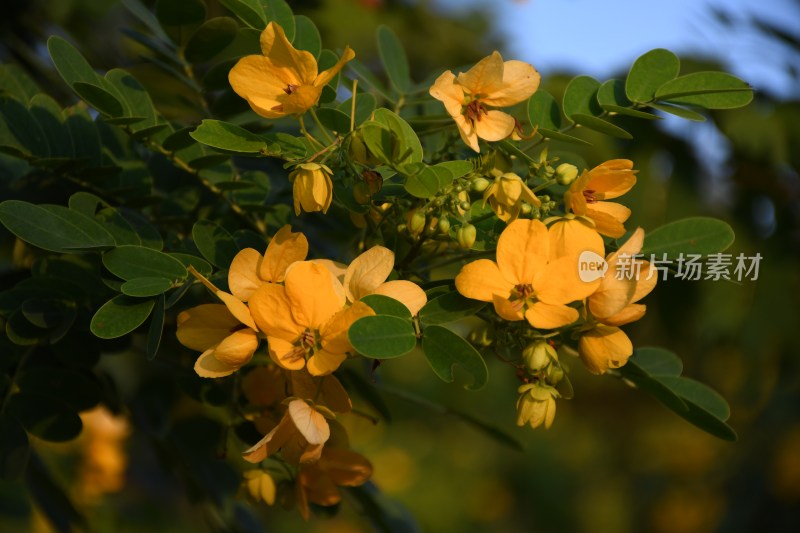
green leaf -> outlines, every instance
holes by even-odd
[[[358,92],[356,96],[356,104],[354,125],[357,127],[364,122],[369,119],[372,113],[376,108],[377,104],[377,100],[372,94],[363,92]],[[349,117],[351,116],[352,110],[352,97],[341,103],[337,108]]]
[[[125,110],[119,99],[106,88],[94,84],[78,81],[73,84],[72,88],[78,96],[100,112],[111,117],[119,117],[124,115]]]
[[[200,24],[205,20],[206,12],[205,4],[200,0],[158,0],[156,3],[155,15],[162,26],[182,26]]]
[[[411,319],[411,314],[408,308],[401,302],[393,298],[378,294],[371,294],[361,298],[360,301],[364,303],[373,309],[377,315],[388,315],[406,319]]]
[[[96,406],[103,398],[102,386],[96,377],[88,371],[75,369],[48,366],[32,367],[23,373],[17,381],[18,386],[23,393],[41,394],[57,398],[76,411],[84,411]]]
[[[374,120],[388,127],[390,131],[396,134],[399,141],[392,159],[396,166],[400,166],[411,163],[421,162],[423,159],[423,150],[420,141],[412,127],[403,119],[398,115],[387,109],[383,108],[375,109],[374,116]]]
[[[316,112],[321,123],[327,128],[339,133],[347,133],[350,129],[350,117],[345,113],[335,108],[319,108]]]
[[[603,83],[597,93],[597,100],[601,107],[607,111],[642,119],[655,120],[662,118],[656,115],[632,108],[633,104],[627,97],[625,93],[625,80],[613,79]]]
[[[542,90],[537,90],[528,101],[527,108],[528,117],[532,126],[536,128],[556,131],[560,129],[562,124],[562,118],[560,109],[554,97],[546,91]]]
[[[210,276],[212,274],[213,270],[212,266],[208,262],[201,258],[194,255],[182,253],[170,253],[169,255],[182,263],[186,267],[192,266],[202,275],[206,277]]]
[[[2,413],[0,416],[0,435],[2,435],[2,439],[0,439],[0,479],[8,481],[18,480],[24,471],[25,471],[30,454],[31,449],[27,435],[24,429],[18,421],[8,413]]]
[[[725,222],[717,219],[706,217],[691,217],[669,223],[646,234],[644,244],[641,253],[645,256],[652,254],[665,254],[669,257],[676,257],[682,254],[712,254],[724,251],[734,242],[735,236],[733,229]]]
[[[238,25],[235,20],[229,17],[216,17],[206,21],[192,34],[187,43],[184,50],[184,55],[187,61],[191,63],[201,63],[210,60],[228,46],[233,41],[237,34],[238,30]]]
[[[430,198],[435,197],[440,188],[440,178],[438,173],[431,167],[426,166],[418,173],[406,176],[404,187],[412,196],[419,198]]]
[[[117,246],[126,245],[141,245],[142,241],[138,234],[125,217],[121,214],[119,210],[111,207],[106,207],[98,212],[95,217],[113,237]]]
[[[273,21],[282,27],[288,40],[291,42],[295,39],[296,32],[294,15],[288,3],[284,0],[261,0],[267,23]]]
[[[218,268],[223,269],[228,269],[239,249],[231,234],[221,226],[214,222],[209,220],[200,220],[192,227],[192,237],[198,249],[205,259]]]
[[[695,380],[689,378],[672,375],[662,376],[655,377],[660,382],[669,388],[676,394],[680,396],[686,401],[690,402],[721,420],[726,421],[730,416],[730,407],[724,398],[717,392],[706,385]]]
[[[58,36],[51,36],[47,42],[48,51],[55,65],[56,69],[67,84],[71,87],[77,82],[81,82],[102,87],[102,79],[95,71],[77,49],[70,43],[64,39]]]
[[[411,89],[412,85],[408,60],[402,44],[394,32],[387,25],[382,25],[378,27],[376,36],[378,51],[386,73],[393,87],[401,94],[407,94]]]
[[[679,117],[685,119],[697,122],[703,122],[706,120],[705,116],[690,109],[674,105],[663,103],[650,103],[650,107]]]
[[[322,48],[322,40],[318,29],[311,19],[303,15],[298,15],[294,17],[296,29],[293,45],[296,49],[309,51],[318,61]]]
[[[49,146],[44,133],[36,120],[34,120],[29,111],[23,104],[13,98],[0,98],[0,146],[11,150],[5,150],[15,155],[24,154],[31,154],[42,157],[49,156]]]
[[[130,245],[125,245],[106,252],[103,256],[103,264],[111,273],[124,280],[133,280],[139,278],[148,278],[159,277],[174,281],[186,279],[188,273],[186,268],[180,261],[169,255],[147,247]]]
[[[742,107],[752,102],[753,93],[752,89],[746,82],[732,75],[722,72],[697,72],[681,76],[664,84],[656,91],[655,96],[657,100],[663,100],[678,104],[699,106],[710,109],[726,109]]]
[[[154,226],[140,213],[131,209],[122,207],[117,209],[120,214],[136,232],[139,236],[142,246],[157,250],[161,250],[163,246],[163,242],[158,229]]]
[[[348,331],[348,337],[355,350],[366,357],[377,359],[387,359],[399,357],[413,350],[416,345],[416,335],[410,320],[388,315],[374,315],[360,318],[351,325]]]
[[[367,85],[367,87],[372,89],[388,102],[394,102],[394,99],[387,88],[383,84],[372,72],[372,71],[357,59],[354,59],[347,63],[347,68],[353,72],[356,76]]]
[[[476,300],[469,299],[463,296],[456,291],[451,291],[431,299],[426,304],[420,311],[419,315],[422,326],[441,324],[451,322],[474,315],[484,307],[487,303]]]
[[[239,126],[218,120],[206,119],[189,135],[194,139],[202,144],[221,150],[237,153],[258,154],[267,151],[267,144],[265,140]]]
[[[436,164],[433,168],[439,169],[440,168],[447,169],[451,175],[450,184],[454,180],[462,177],[469,173],[473,170],[473,165],[470,161],[456,160],[454,161],[447,161]]]
[[[48,251],[67,253],[79,250],[113,247],[115,243],[111,235],[95,221],[79,213],[62,206],[48,205],[39,206],[25,202],[14,200],[8,200],[0,204],[0,222],[19,238],[33,245]]]
[[[640,389],[650,394],[667,408],[679,414],[685,413],[689,408],[687,404],[676,394],[666,386],[650,375],[643,369],[638,366],[634,358],[632,356],[625,365],[620,370],[621,375]]]
[[[162,294],[173,287],[173,282],[169,279],[161,277],[142,277],[132,279],[123,283],[120,289],[123,294],[135,297],[147,297],[156,296]]]
[[[219,2],[237,16],[243,22],[252,28],[258,30],[262,30],[265,28],[267,21],[262,5],[261,0],[219,0]]]
[[[398,143],[397,136],[386,127],[378,122],[372,121],[367,121],[359,129],[363,139],[369,150],[374,156],[382,162],[388,165],[392,164],[392,156]]]
[[[633,102],[646,103],[653,101],[657,90],[664,84],[677,77],[680,69],[680,61],[676,55],[665,49],[654,49],[641,56],[635,61],[630,70],[626,81],[625,90],[627,98]]]
[[[580,125],[596,131],[613,137],[625,139],[632,139],[633,137],[629,132],[611,123],[597,117],[583,114],[574,114],[571,118],[576,123]]]
[[[26,489],[37,509],[41,511],[51,526],[60,533],[87,530],[87,521],[71,502],[69,497],[49,473],[34,450],[31,455],[25,475]]]
[[[39,88],[36,84],[24,70],[18,66],[13,64],[4,64],[0,66],[0,94],[7,95],[19,101],[23,104],[27,105],[33,97],[41,92]]]
[[[150,314],[155,304],[155,300],[134,298],[124,295],[118,295],[104,304],[95,314],[91,320],[90,329],[95,336],[104,339],[118,338],[131,332],[141,325]]]
[[[75,410],[55,397],[38,393],[19,392],[10,397],[6,405],[7,412],[14,416],[28,432],[44,440],[52,442],[65,442],[73,439],[80,434],[82,427],[82,422]]]
[[[160,25],[157,19],[152,11],[138,0],[122,0],[122,4],[135,16],[157,37],[162,41],[169,41],[168,37]]]
[[[447,328],[437,325],[427,326],[423,331],[422,347],[428,362],[439,378],[448,383],[454,382],[453,367],[458,365],[473,377],[473,382],[465,387],[471,390],[478,390],[484,387],[488,380],[488,369],[482,356],[469,342]]]
[[[46,138],[49,149],[49,156],[55,158],[59,157],[72,158],[75,156],[72,144],[72,139],[70,134],[64,123],[65,119],[59,104],[50,97],[44,94],[37,94],[30,102],[30,114],[39,125]]]
[[[152,360],[156,357],[160,344],[164,326],[166,302],[164,294],[161,294],[156,300],[155,308],[153,310],[147,338],[146,351],[147,359]]]
[[[652,347],[645,347],[641,348],[637,348],[629,361],[633,361],[637,366],[651,376],[680,376],[683,366],[681,359],[671,351],[662,348]]]
[[[600,87],[600,83],[592,77],[586,76],[578,76],[570,81],[565,90],[563,98],[563,109],[564,113],[569,119],[574,120],[572,115],[579,114],[590,116],[596,116],[602,114],[603,110],[598,103],[596,97],[598,91]]]

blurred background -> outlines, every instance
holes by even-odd
[[[800,360],[794,336],[800,323],[800,5],[792,0],[673,0],[669,2],[610,0],[291,0],[294,12],[309,15],[319,26],[326,48],[352,46],[365,64],[377,64],[373,31],[381,23],[389,24],[405,44],[416,80],[471,63],[497,48],[505,57],[530,61],[543,74],[543,87],[558,97],[572,76],[623,77],[635,58],[654,47],[670,48],[682,58],[682,73],[707,69],[725,69],[748,81],[756,90],[755,101],[745,109],[710,113],[706,122],[614,120],[635,136],[631,143],[597,135],[581,154],[591,167],[610,158],[631,158],[640,170],[638,184],[623,200],[635,212],[629,224],[650,230],[679,217],[704,214],[724,219],[734,227],[737,238],[729,253],[763,256],[758,280],[744,283],[668,280],[648,297],[646,318],[628,328],[636,346],[661,345],[681,355],[687,375],[709,384],[729,401],[739,442],[725,443],[691,426],[645,395],[610,377],[596,378],[573,364],[574,400],[559,402],[555,423],[549,431],[514,428],[517,379],[500,361],[490,361],[490,385],[477,393],[440,382],[414,354],[381,367],[385,383],[492,422],[522,441],[523,452],[501,445],[459,418],[388,393],[384,396],[393,421],[376,425],[355,416],[346,420],[353,446],[375,465],[374,483],[397,520],[395,531],[454,531],[711,532],[790,531],[800,523]],[[175,457],[154,449],[134,430],[100,412],[78,442],[43,456],[101,531],[221,531],[180,468],[163,468]],[[51,67],[43,47],[48,35],[59,34],[76,43],[95,68],[129,67],[149,88],[158,87],[157,76],[137,59],[135,46],[120,30],[135,23],[117,0],[5,0],[0,28],[0,60],[21,65],[65,105],[72,97]],[[165,401],[172,419],[201,411],[165,376],[143,383],[125,383],[124,374],[143,365],[141,356],[122,353],[98,363],[118,379],[123,398],[147,413]],[[241,525],[257,517],[276,531],[358,532],[372,529],[345,501],[338,515],[304,524],[294,511],[238,504]],[[0,530],[50,531],[18,484],[0,482]],[[193,449],[190,441],[179,453],[202,458],[205,450]],[[204,473],[221,486],[235,487],[235,480]],[[209,0],[209,11],[223,14],[223,8]],[[566,149],[554,143],[551,154]]]

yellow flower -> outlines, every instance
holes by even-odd
[[[618,326],[638,320],[645,314],[646,306],[636,303],[653,290],[657,281],[657,272],[652,272],[649,262],[633,258],[643,247],[644,231],[638,227],[628,240],[615,252],[607,256],[608,269],[602,279],[598,288],[587,300],[588,308],[597,325],[583,334],[579,342],[579,355],[588,369],[594,373],[601,374],[610,368],[617,368],[624,365],[633,352],[633,347],[629,338]]]
[[[538,207],[542,205],[540,201],[517,174],[509,172],[495,178],[494,182],[486,189],[483,196],[484,204],[488,201],[492,209],[500,219],[508,223],[518,218],[521,210],[523,201]]]
[[[549,429],[553,422],[556,410],[556,404],[555,399],[561,396],[553,387],[537,383],[523,384],[518,389],[519,397],[517,403],[517,426],[523,426],[527,424],[534,428],[544,425],[545,429]]]
[[[555,220],[549,227],[550,245],[550,252],[552,257],[577,256],[586,251],[594,252],[600,258],[604,257],[605,249],[603,240],[599,233],[592,227],[590,222],[583,218],[577,218],[570,214],[565,217],[545,220],[548,222]]]
[[[309,502],[323,506],[330,506],[338,504],[341,500],[341,494],[338,487],[353,487],[362,485],[368,481],[372,474],[372,465],[366,458],[357,453],[350,450],[338,448],[325,448],[319,460],[315,463],[302,466],[298,473],[296,489],[298,506],[303,518],[309,520]]]
[[[290,225],[284,225],[272,238],[263,256],[257,251],[251,248],[242,249],[234,258],[229,268],[228,281],[229,289],[233,295],[244,302],[248,301],[257,288],[264,283],[278,283],[283,282],[288,267],[295,262],[305,260],[308,250],[308,241],[302,233],[292,233]]]
[[[540,76],[533,66],[525,62],[514,60],[504,62],[500,54],[496,51],[489,56],[483,59],[465,73],[459,73],[457,77],[449,70],[440,75],[430,89],[431,96],[443,102],[447,111],[455,121],[462,139],[474,151],[479,152],[478,138],[490,141],[497,141],[507,138],[516,128],[516,120],[511,116],[501,111],[487,109],[487,107],[506,107],[514,105],[527,99],[536,91],[540,82]]]
[[[631,213],[630,209],[620,204],[603,200],[616,198],[628,192],[637,182],[632,160],[618,159],[605,162],[588,171],[584,170],[583,174],[576,180],[572,184],[564,196],[566,209],[579,216],[587,217],[593,221],[596,229],[600,234],[615,238],[621,237],[625,232],[624,223],[629,217]]]
[[[263,55],[252,55],[241,58],[229,73],[229,82],[236,93],[247,101],[256,113],[266,118],[277,118],[289,115],[300,115],[315,105],[320,98],[323,87],[333,79],[346,63],[355,57],[355,53],[347,47],[338,62],[331,68],[319,73],[316,60],[310,52],[295,49],[287,39],[282,28],[274,22],[270,22],[261,34],[260,41]]]
[[[393,298],[404,304],[414,317],[427,302],[426,294],[420,287],[411,281],[401,280],[385,281],[393,269],[395,257],[393,252],[383,246],[375,246],[354,259],[347,268],[344,278],[344,288],[347,299],[351,302],[355,302],[370,294],[379,294]]]
[[[306,367],[311,374],[317,376],[331,373],[346,359],[347,353],[353,350],[347,336],[348,327],[357,319],[375,313],[365,304],[358,302],[347,308],[344,288],[341,284],[324,265],[302,260],[293,264],[286,273],[285,286],[274,284],[263,284],[252,296],[249,303],[256,324],[267,337],[270,356],[276,364],[290,370],[298,370]]]
[[[257,502],[263,502],[269,505],[274,504],[276,496],[277,488],[275,482],[268,472],[257,469],[252,470],[248,470],[243,473],[245,480],[245,487],[251,498]]]
[[[333,193],[332,172],[327,166],[314,163],[303,163],[290,173],[289,178],[293,183],[293,194],[295,215],[299,215],[301,211],[310,212],[320,211],[326,213],[331,203]]]
[[[294,464],[312,462],[319,459],[324,445],[330,436],[330,427],[325,417],[316,409],[303,400],[296,399],[289,402],[287,410],[277,426],[243,454],[244,459],[257,464],[280,450],[284,459]]]
[[[517,219],[503,231],[498,241],[496,262],[486,259],[481,259],[465,265],[455,279],[456,288],[464,296],[482,301],[493,302],[495,310],[505,320],[521,320],[525,318],[534,328],[555,329],[574,322],[579,316],[577,310],[566,304],[585,298],[595,290],[600,281],[586,283],[580,280],[575,256],[550,259],[550,238],[546,227],[541,221]]]

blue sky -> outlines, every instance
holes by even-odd
[[[799,84],[788,74],[787,63],[789,58],[781,46],[771,43],[756,32],[745,30],[742,24],[732,30],[714,18],[708,6],[719,6],[735,21],[743,21],[753,14],[800,35],[800,2],[795,0],[488,0],[433,0],[433,4],[441,9],[458,10],[476,6],[497,13],[497,32],[507,44],[507,56],[530,62],[545,75],[557,69],[603,78],[628,68],[635,58],[653,48],[664,47],[680,54],[697,53],[718,58],[723,61],[726,69],[746,80],[757,89],[767,90],[780,97],[800,96]]]

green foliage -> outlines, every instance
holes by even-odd
[[[355,349],[364,356],[376,359],[391,359],[407,354],[416,347],[417,341],[415,332],[410,320],[406,318],[390,315],[379,315],[363,317],[352,324],[348,331],[348,338]]]
[[[422,347],[429,364],[439,378],[448,383],[454,381],[453,367],[459,366],[473,378],[473,382],[465,387],[471,390],[478,390],[484,387],[488,380],[488,370],[485,362],[478,351],[474,347],[461,337],[443,326],[432,325],[423,329]]]
[[[700,255],[718,253],[724,251],[733,243],[735,236],[731,227],[723,221],[707,217],[691,217],[669,223],[646,234],[645,242],[641,252],[646,256],[650,254],[665,255],[673,258],[683,254],[696,254]]]

